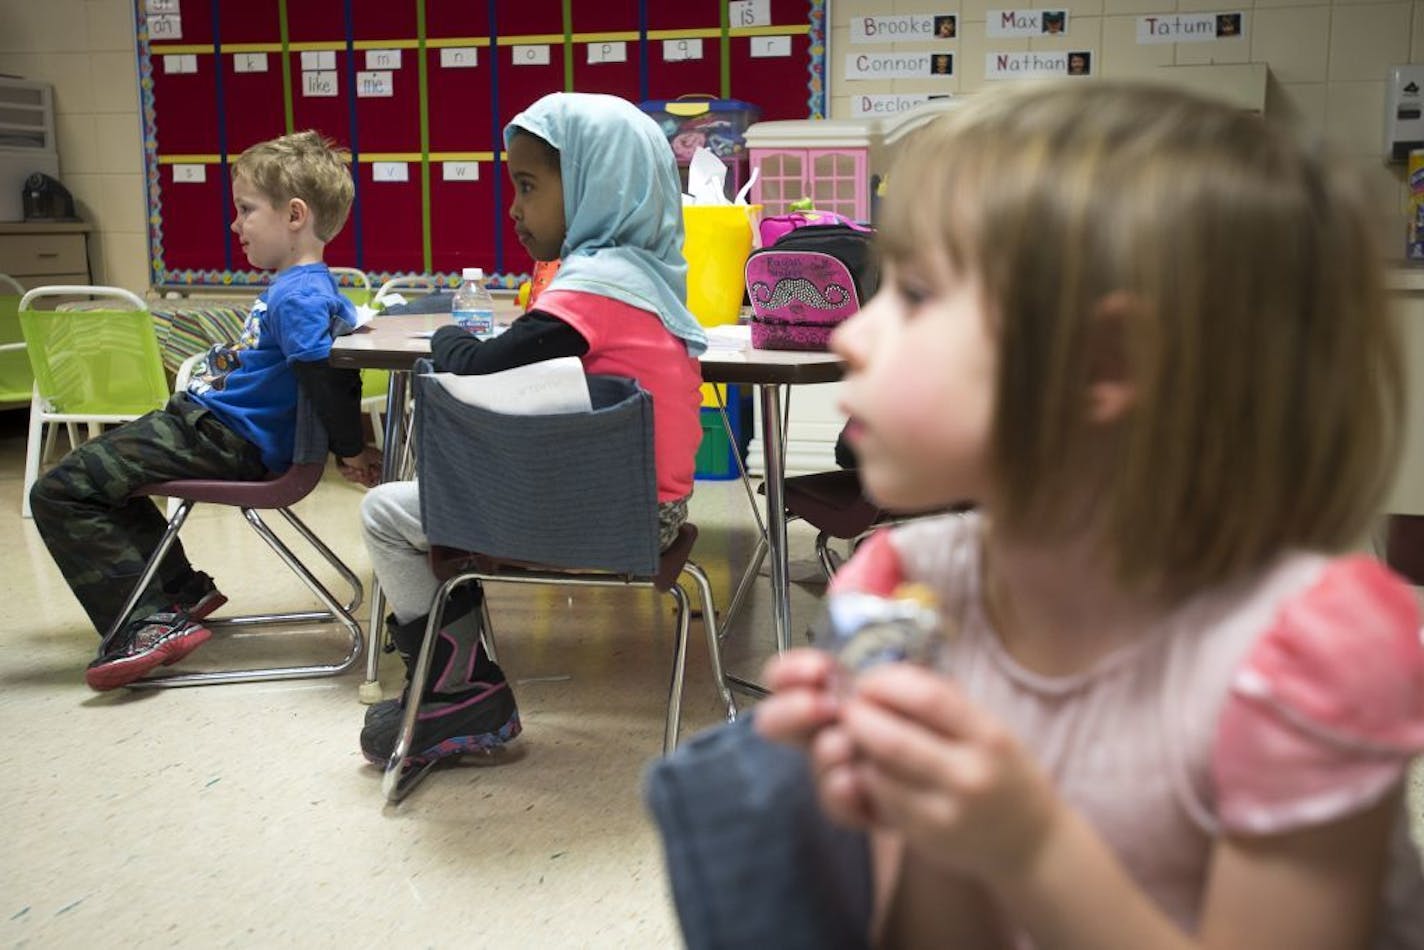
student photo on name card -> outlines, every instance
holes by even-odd
[[[935,39],[952,39],[957,37],[957,17],[953,15],[938,15],[933,17],[933,31]]]
[[[932,55],[930,71],[931,75],[952,75],[952,54],[941,53]]]
[[[1070,51],[1067,57],[1067,76],[1086,76],[1091,74],[1091,53],[1086,51]]]
[[[1064,33],[1066,26],[1066,11],[1060,10],[1042,12],[1041,31],[1045,34],[1056,35]]]
[[[1241,13],[1224,13],[1216,15],[1216,37],[1221,38],[1227,38],[1241,36]]]

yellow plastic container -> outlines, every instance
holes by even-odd
[[[704,326],[735,323],[738,319],[745,288],[744,268],[752,247],[753,229],[761,211],[761,205],[690,205],[683,208],[685,231],[684,256],[688,263],[687,288],[687,306]]]

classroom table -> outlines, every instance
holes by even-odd
[[[739,351],[711,350],[700,359],[704,382],[753,385],[759,394],[766,493],[766,521],[774,630],[778,652],[791,648],[789,559],[783,494],[784,448],[781,387],[834,382],[844,374],[843,360],[831,353],[747,349]],[[393,370],[387,405],[383,481],[397,478],[405,437],[403,419],[409,372],[416,358],[430,355],[429,334],[451,321],[448,314],[381,316],[359,331],[336,339],[331,352],[332,366]],[[374,684],[380,639],[375,630],[383,609],[378,588],[372,597],[372,646],[362,698],[380,688]],[[496,321],[506,323],[519,313],[513,306],[497,304]]]

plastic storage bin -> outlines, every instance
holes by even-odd
[[[701,409],[702,438],[696,457],[695,479],[700,480],[727,480],[739,477],[738,456],[745,461],[751,437],[751,394],[736,386],[727,386],[726,407],[727,416],[734,439],[729,441],[716,404]]]
[[[672,100],[651,100],[640,103],[640,108],[657,122],[667,137],[680,164],[689,163],[697,147],[706,147],[722,160],[733,160],[745,153],[745,133],[748,127],[760,119],[760,110],[758,106],[740,100],[697,97],[684,97]]]

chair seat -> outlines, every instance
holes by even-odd
[[[1388,566],[1415,586],[1424,585],[1424,515],[1392,514],[1388,517],[1384,560]]]
[[[648,577],[632,574],[619,574],[602,570],[578,570],[496,558],[481,554],[437,545],[430,547],[429,562],[437,578],[443,582],[464,572],[473,571],[484,573],[518,574],[522,572],[534,575],[562,574],[574,576],[585,574],[604,576],[625,577],[631,580],[649,580],[655,589],[666,592],[676,583],[688,560],[699,532],[694,524],[684,523],[672,543],[660,555],[658,569],[655,575]]]
[[[323,463],[295,463],[279,476],[259,481],[188,479],[156,483],[139,488],[134,494],[151,496],[155,495],[199,502],[214,503],[243,508],[270,510],[290,507],[313,490],[324,474],[325,467]]]
[[[787,511],[832,537],[849,540],[860,536],[884,516],[884,512],[864,496],[857,472],[853,469],[821,472],[787,478],[784,483],[783,498]]]

